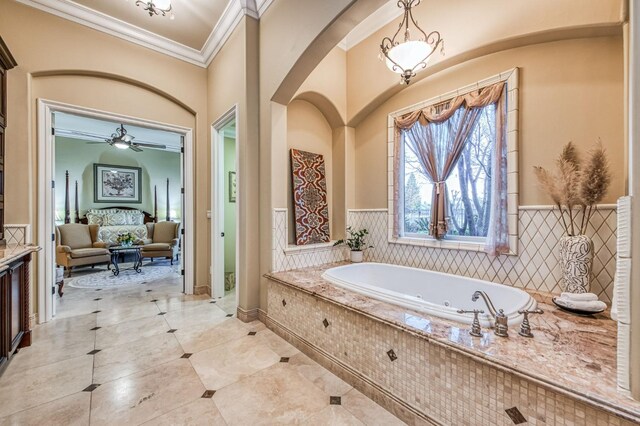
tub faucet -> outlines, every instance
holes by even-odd
[[[472,301],[477,301],[479,297],[482,297],[490,313],[494,318],[495,323],[495,327],[494,334],[500,337],[508,337],[508,319],[505,314],[503,309],[496,310],[492,302],[487,294],[483,291],[475,291],[472,297]]]

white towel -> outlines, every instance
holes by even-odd
[[[597,301],[598,300],[598,296],[596,294],[592,293],[574,293],[562,292],[561,294],[561,298],[568,300],[579,302]]]
[[[603,302],[598,300],[594,301],[575,301],[560,297],[555,299],[556,303],[563,306],[568,308],[592,312],[596,312],[600,311],[605,310],[607,305]]]

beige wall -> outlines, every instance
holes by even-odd
[[[550,200],[538,188],[531,168],[535,165],[551,167],[563,144],[571,140],[585,153],[600,137],[607,149],[613,176],[611,189],[604,202],[613,203],[625,192],[623,116],[623,62],[622,39],[617,37],[570,40],[534,45],[505,51],[468,62],[413,84],[378,107],[356,127],[356,208],[387,208],[387,116],[391,112],[516,67],[520,67],[520,176],[519,185],[521,205],[550,204]]]
[[[323,155],[324,160],[327,189],[327,200],[329,208],[329,217],[331,228],[331,236],[335,235],[334,225],[336,212],[333,206],[334,181],[333,176],[334,171],[333,164],[333,147],[332,130],[324,116],[316,107],[305,101],[296,100],[289,104],[287,110],[287,121],[288,131],[287,136],[288,150],[296,149]],[[289,213],[289,244],[295,244],[294,214],[292,188],[291,165],[289,160],[287,187],[287,206]]]
[[[445,69],[478,56],[483,56],[490,52],[546,40],[592,36],[600,32],[620,32],[620,23],[624,20],[626,0],[517,0],[485,0],[481,1],[451,0],[444,2],[436,0],[424,0],[413,12],[421,27],[427,31],[438,30],[445,41],[445,55],[436,52],[430,60],[428,69],[419,74],[416,81],[430,73],[429,69]],[[348,122],[355,127],[368,106],[381,104],[380,95],[400,92],[399,75],[390,72],[378,58],[379,46],[383,37],[393,35],[400,19],[396,19],[348,51]]]
[[[195,164],[188,171],[194,175],[196,197],[195,228],[206,226],[208,183],[206,178],[208,166],[206,151],[207,147],[206,106],[206,71],[200,68],[9,0],[0,0],[0,33],[20,66],[9,72],[8,83],[9,122],[6,155],[12,160],[7,164],[6,223],[31,223],[37,233],[37,136],[36,131],[37,99],[46,99],[193,128]],[[206,255],[208,247],[208,237],[196,234],[195,247],[196,287],[207,289],[209,260]],[[28,27],[28,38],[24,30]]]
[[[259,246],[256,242],[259,234],[258,221],[259,216],[258,203],[259,197],[258,164],[260,150],[258,132],[258,22],[252,18],[244,18],[210,65],[207,74],[208,126],[215,122],[236,105],[238,117],[236,124],[236,140],[238,156],[237,184],[238,194],[237,202],[239,211],[238,220],[240,224],[238,239],[238,269],[236,277],[239,291],[239,307],[245,311],[257,307],[259,300]],[[210,195],[207,202],[210,206]],[[207,228],[208,236],[211,228]],[[210,157],[210,151],[206,154]]]

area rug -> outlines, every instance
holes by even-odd
[[[77,288],[116,288],[129,287],[138,285],[160,279],[172,277],[177,275],[174,268],[170,266],[143,266],[140,273],[137,273],[133,270],[126,269],[129,265],[125,264],[121,266],[120,274],[115,277],[111,271],[102,271],[82,276],[74,277],[69,281],[65,280],[65,284]]]

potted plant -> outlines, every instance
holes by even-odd
[[[368,230],[366,228],[360,229],[356,231],[351,226],[347,227],[348,238],[339,240],[334,243],[334,247],[345,243],[350,249],[350,256],[351,262],[356,263],[362,262],[363,258],[363,251],[368,248],[374,248],[370,245],[367,245],[365,239],[368,234]]]
[[[593,243],[590,237],[586,235],[587,228],[597,204],[601,202],[609,187],[611,179],[608,160],[605,151],[600,141],[590,152],[586,162],[581,161],[573,143],[569,142],[564,148],[560,156],[556,161],[557,172],[552,173],[541,167],[534,167],[535,173],[541,186],[549,195],[560,212],[560,220],[563,227],[563,235],[560,240],[560,252],[563,280],[563,291],[575,293],[585,293],[590,291],[590,279],[593,257]]]
[[[135,238],[130,232],[126,232],[118,235],[117,239],[117,243],[122,246],[125,247],[130,247],[134,244],[135,240]]]

